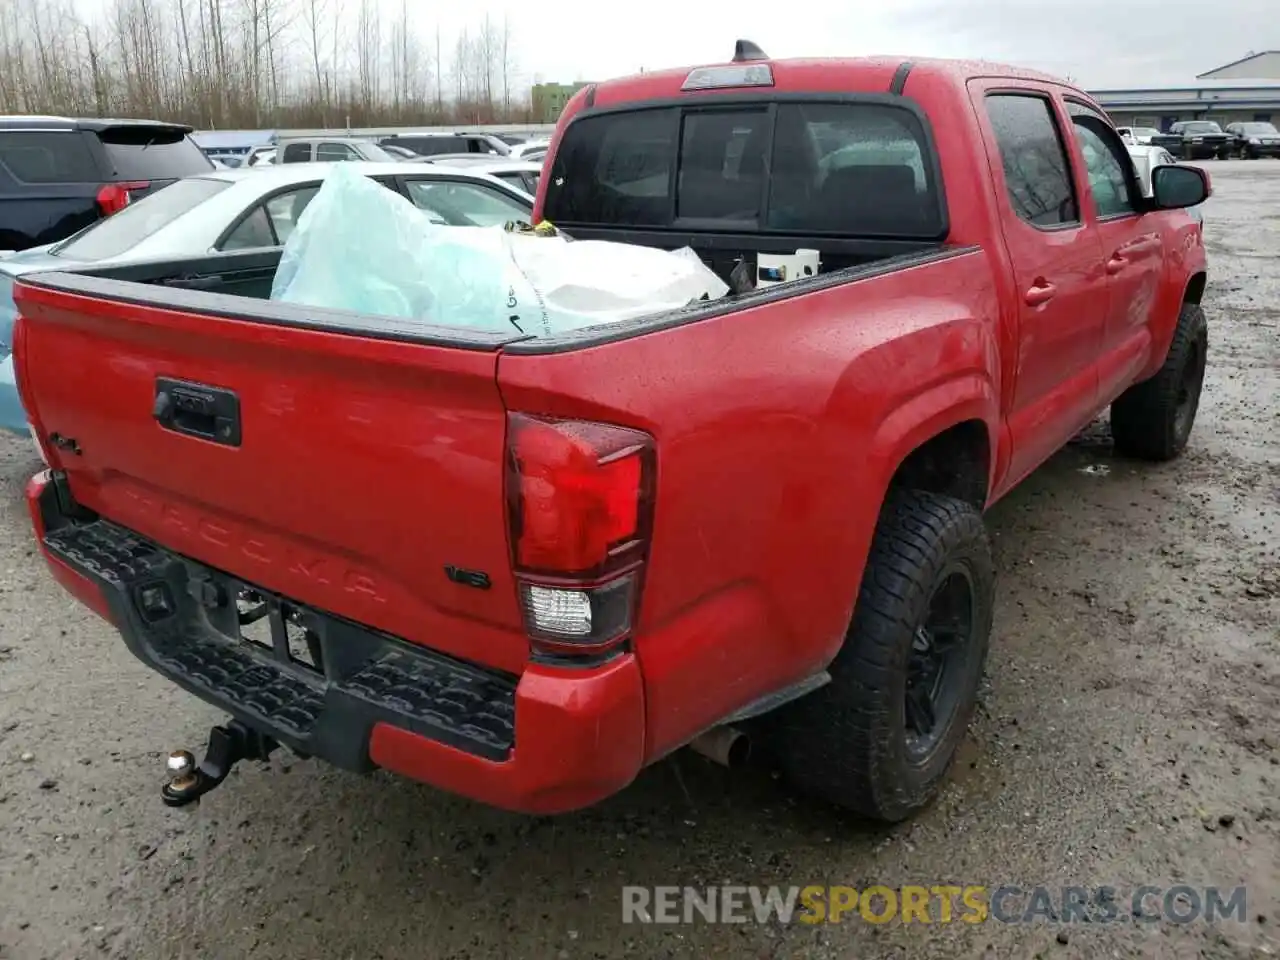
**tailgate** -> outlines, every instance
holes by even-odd
[[[72,494],[80,504],[180,554],[305,604],[475,662],[519,673],[529,656],[511,572],[504,501],[505,413],[494,377],[500,338],[454,345],[357,336],[326,319],[324,329],[306,328],[306,311],[296,327],[192,311],[191,303],[244,307],[245,299],[47,273],[20,282],[17,295],[22,321],[20,356],[24,385],[41,436],[64,438],[52,456],[67,473]],[[487,574],[489,589],[466,583],[446,568]],[[295,308],[254,300],[250,307],[260,316]],[[111,287],[116,299],[83,293]]]

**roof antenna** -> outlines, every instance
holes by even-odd
[[[740,39],[736,41],[734,57],[732,62],[744,62],[762,60],[769,60],[768,56],[760,47],[750,40]]]

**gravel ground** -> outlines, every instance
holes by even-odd
[[[169,811],[159,801],[163,754],[178,745],[197,748],[219,715],[140,666],[107,627],[68,600],[35,557],[21,496],[23,481],[39,467],[27,444],[0,440],[0,957],[541,958],[706,957],[1265,957],[1280,953],[1280,282],[1280,162],[1209,163],[1218,193],[1205,208],[1212,277],[1206,300],[1212,339],[1208,384],[1190,449],[1177,464],[1151,468],[1113,459],[1103,421],[1040,470],[990,514],[1001,579],[987,689],[962,759],[941,801],[910,825],[880,832],[790,795],[765,773],[724,771],[686,753],[645,772],[634,786],[596,809],[552,820],[503,814],[384,774],[362,779],[292,758],[243,767],[193,811]],[[940,884],[1248,886],[1247,923],[1137,924],[1127,915],[1109,925],[902,924],[640,926],[621,923],[622,884]]]

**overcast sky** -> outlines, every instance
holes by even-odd
[[[1280,0],[789,0],[399,0],[379,0],[385,28],[406,8],[424,48],[433,56],[438,25],[446,76],[450,69],[453,39],[464,26],[475,27],[486,15],[509,24],[519,80],[597,80],[631,73],[728,59],[737,38],[752,39],[772,57],[887,55],[960,57],[1004,61],[1069,77],[1090,89],[1195,84],[1195,75],[1263,49],[1280,49]],[[318,0],[326,10],[342,9],[350,32],[358,0]],[[299,10],[308,0],[278,0],[282,8],[295,11],[293,46],[303,48]],[[71,0],[91,19],[107,10],[114,0]],[[223,0],[230,10],[237,0]]]
[[[738,36],[752,39],[773,57],[903,54],[995,59],[1043,69],[1095,88],[1194,83],[1195,75],[1262,49],[1280,48],[1280,0],[793,0],[785,3],[762,0],[541,0],[472,0],[463,4],[408,0],[426,25],[439,18],[446,34],[454,32],[464,18],[508,16],[513,39],[517,42],[521,71],[528,79],[601,79],[637,71],[727,59]],[[384,0],[390,9],[400,10],[400,0]]]

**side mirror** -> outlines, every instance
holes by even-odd
[[[1212,193],[1208,174],[1196,167],[1187,165],[1161,165],[1152,170],[1152,189],[1151,206],[1155,209],[1182,209],[1203,203]]]

